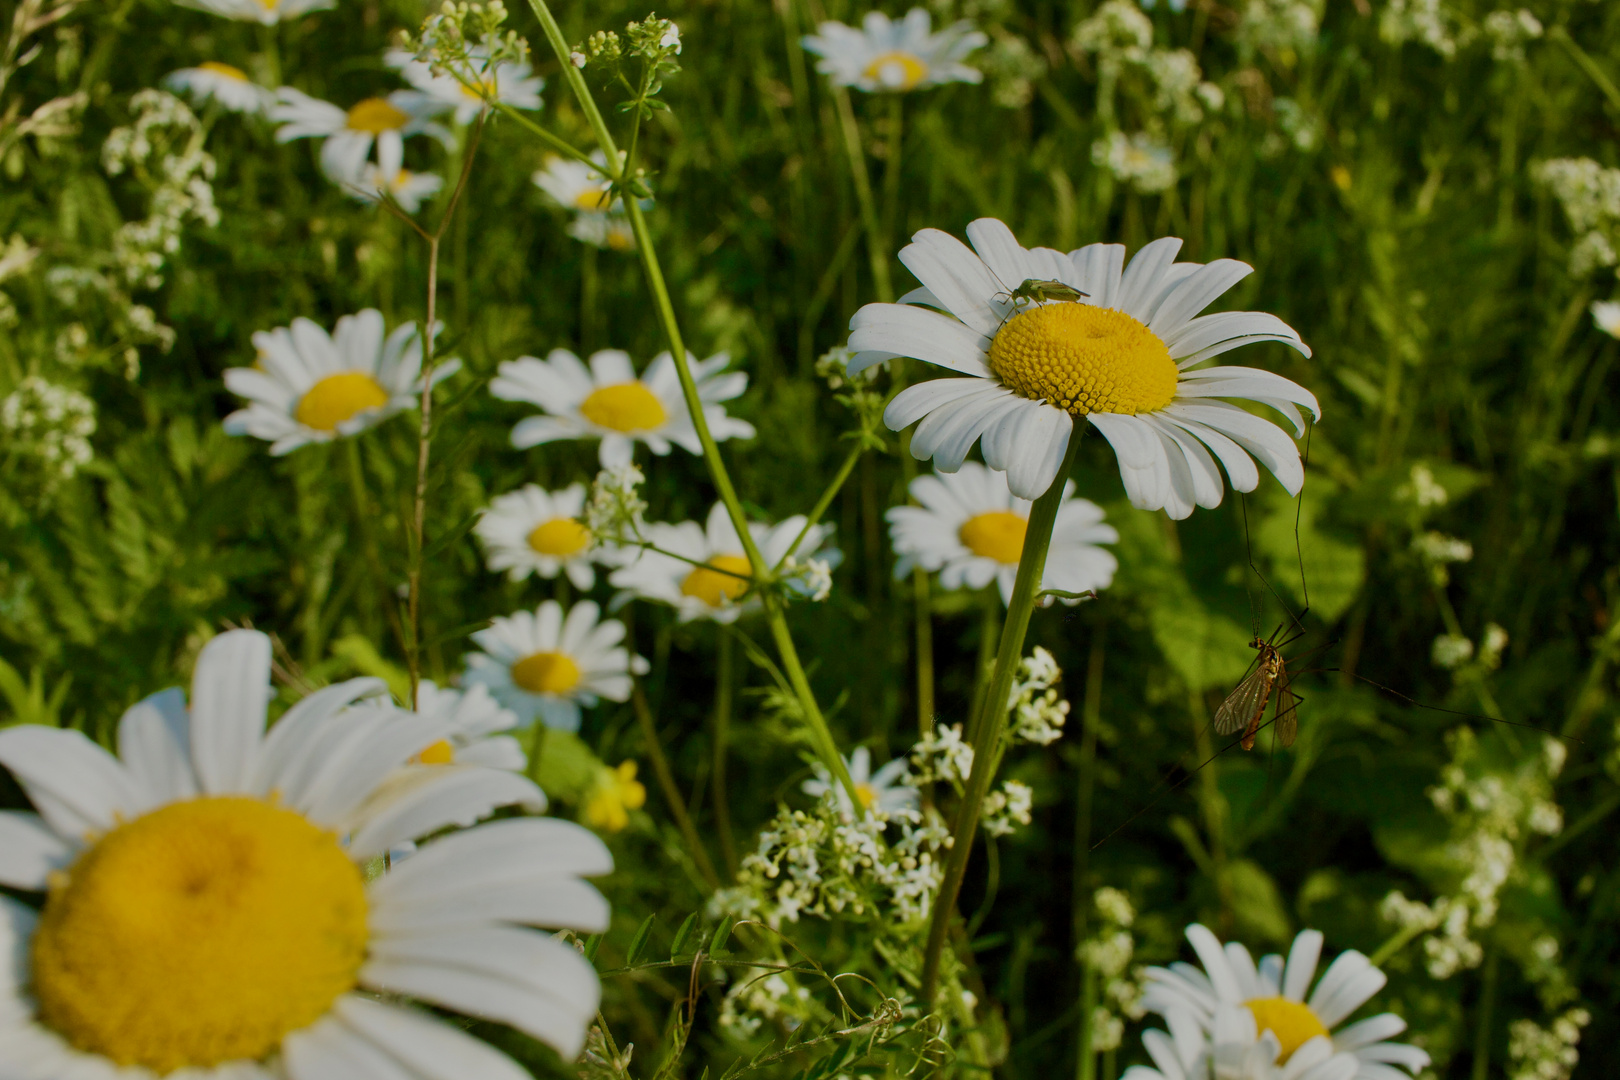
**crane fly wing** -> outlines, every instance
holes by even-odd
[[[1264,707],[1272,686],[1273,681],[1266,666],[1262,664],[1241,681],[1216,711],[1213,724],[1216,734],[1228,735],[1245,729]]]
[[[1275,717],[1275,729],[1280,746],[1286,750],[1294,744],[1298,729],[1297,706],[1300,698],[1289,688],[1286,673],[1278,689]]]

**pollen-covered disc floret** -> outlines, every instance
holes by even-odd
[[[1035,307],[1012,316],[993,338],[988,353],[988,364],[1002,383],[1023,397],[1045,401],[1076,416],[1097,412],[1133,415],[1161,409],[1173,401],[1179,373],[1165,343],[1144,325],[1123,312],[1070,302],[1058,302]]]
[[[33,942],[33,988],[42,1020],[82,1050],[103,1055],[121,1065],[140,1065],[162,1073],[181,1067],[263,1057],[289,1033],[317,1020],[356,983],[367,945],[366,900],[361,874],[332,835],[297,814],[252,798],[201,798],[171,805],[117,827],[95,843],[53,884]]]

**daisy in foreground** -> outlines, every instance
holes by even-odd
[[[595,706],[602,697],[619,703],[629,699],[632,676],[646,673],[648,662],[619,646],[625,636],[624,624],[614,619],[600,620],[598,604],[584,600],[571,608],[565,620],[562,605],[548,599],[532,613],[525,611],[494,619],[490,627],[471,636],[483,652],[467,655],[468,670],[462,682],[470,687],[482,685],[527,727],[538,717],[548,727],[577,732],[581,718],[581,706]]]
[[[229,111],[254,115],[262,114],[275,104],[276,98],[274,92],[251,81],[247,74],[234,66],[214,61],[206,61],[196,67],[177,70],[164,78],[164,85],[172,90],[188,92],[194,101],[200,104],[212,99]]]
[[[614,565],[618,560],[618,547],[608,544],[593,546],[591,532],[578,520],[584,512],[587,495],[584,485],[577,483],[552,493],[533,483],[494,499],[473,529],[485,547],[489,570],[509,572],[510,581],[521,581],[533,573],[550,580],[563,572],[577,589],[591,589],[596,581],[592,563]]]
[[[870,752],[865,746],[855,748],[846,763],[863,811],[877,810],[888,814],[917,809],[919,794],[911,779],[906,758],[895,758],[873,773]],[[851,799],[842,784],[833,781],[827,768],[822,762],[811,762],[814,777],[803,782],[800,790],[818,800],[832,792],[845,816],[852,812]]]
[[[313,11],[328,9],[334,6],[334,0],[176,0],[183,5],[209,12],[223,17],[260,23],[264,25],[274,25],[284,20],[295,18]]]
[[[1280,1061],[1281,1045],[1272,1031],[1258,1032],[1254,1015],[1242,1007],[1219,1006],[1206,1032],[1185,1008],[1173,1007],[1165,1014],[1169,1030],[1149,1029],[1143,1033],[1144,1047],[1157,1067],[1133,1066],[1127,1069],[1122,1080],[1352,1080],[1356,1075],[1357,1059],[1349,1053],[1336,1052],[1326,1038],[1312,1039]]]
[[[996,581],[1004,604],[1010,600],[1024,543],[1031,503],[1010,494],[1005,475],[975,462],[965,462],[957,473],[916,477],[909,490],[921,506],[899,506],[887,511],[892,545],[899,556],[895,576],[904,577],[916,567],[941,574],[941,583],[946,589],[981,588]],[[1103,522],[1104,512],[1088,500],[1073,497],[1074,483],[1066,482],[1040,587],[1074,594],[1109,586],[1118,564],[1115,556],[1097,545],[1118,542],[1117,530]]]
[[[964,21],[933,34],[928,10],[913,7],[899,23],[880,12],[868,12],[860,30],[835,21],[821,22],[817,35],[806,36],[801,43],[806,50],[820,57],[816,70],[829,76],[836,85],[851,86],[866,92],[901,92],[952,82],[979,83],[983,73],[961,62],[973,51],[987,43],[988,38]]]
[[[676,607],[680,622],[706,618],[725,623],[734,622],[743,612],[758,607],[758,599],[749,595],[751,568],[741,541],[723,503],[714,504],[703,527],[691,521],[674,524],[655,523],[645,527],[644,538],[655,548],[625,555],[625,565],[610,576],[610,583],[636,596]],[[790,553],[798,557],[811,556],[825,562],[836,561],[837,553],[818,550],[832,532],[832,525],[818,525],[804,532],[806,517],[797,514],[773,526],[750,522],[749,530],[767,565],[774,566]],[[802,531],[805,538],[795,544]]]
[[[1218,1015],[1226,1008],[1240,1007],[1251,1014],[1259,1031],[1271,1033],[1279,1043],[1280,1063],[1285,1065],[1304,1047],[1319,1041],[1330,1046],[1334,1053],[1354,1057],[1355,1069],[1344,1074],[1345,1080],[1400,1080],[1399,1065],[1414,1074],[1430,1064],[1429,1054],[1413,1046],[1385,1041],[1405,1030],[1405,1021],[1391,1013],[1382,1013],[1342,1027],[1338,1026],[1384,987],[1387,977],[1355,949],[1339,954],[1312,990],[1324,938],[1318,930],[1305,930],[1296,936],[1286,961],[1278,954],[1264,956],[1257,966],[1248,950],[1239,943],[1222,944],[1208,928],[1194,923],[1185,932],[1204,968],[1182,963],[1148,969],[1149,983],[1143,998],[1143,1007],[1169,1016],[1176,1010],[1186,1010],[1204,1031],[1214,1031]]]
[[[918,232],[899,258],[924,285],[895,304],[867,304],[851,320],[851,373],[898,355],[924,360],[967,377],[934,380],[906,388],[887,406],[885,422],[896,431],[918,421],[911,452],[943,472],[956,472],[980,437],[985,462],[1006,474],[1012,494],[1034,500],[1052,484],[1077,424],[1088,421],[1109,441],[1119,461],[1126,491],[1133,505],[1184,519],[1197,507],[1217,507],[1223,497],[1222,466],[1236,491],[1253,491],[1260,479],[1252,454],[1294,495],[1304,483],[1298,446],[1281,428],[1222,398],[1259,403],[1278,411],[1303,436],[1302,406],[1319,420],[1320,408],[1311,392],[1271,372],[1245,367],[1194,368],[1245,343],[1277,341],[1311,355],[1295,331],[1273,315],[1251,312],[1197,313],[1253,270],[1241,262],[1223,259],[1206,265],[1174,262],[1182,242],[1171,237],[1152,241],[1125,266],[1123,245],[1093,244],[1065,255],[1049,248],[1023,249],[1001,221],[985,218],[967,226],[973,249],[938,229]],[[1079,299],[1038,302],[1009,295],[1030,280],[1060,282],[1083,294]]]
[[[610,872],[612,857],[588,831],[558,820],[512,818],[442,837],[368,884],[362,867],[397,844],[475,821],[503,804],[542,808],[545,798],[531,782],[509,771],[448,766],[392,797],[383,794],[394,774],[449,730],[439,718],[349,705],[383,690],[380,680],[360,679],[324,688],[295,705],[266,733],[271,650],[265,634],[235,630],[212,639],[198,658],[189,708],[177,689],[133,705],[119,724],[117,758],[75,731],[23,725],[0,733],[0,763],[15,776],[38,813],[0,813],[0,884],[42,897],[39,909],[0,896],[0,1052],[7,1077],[149,1078],[178,1072],[190,1080],[319,1080],[335,1076],[384,1078],[473,1076],[517,1080],[529,1075],[505,1055],[406,999],[508,1024],[573,1057],[582,1045],[600,993],[595,973],[575,950],[530,926],[601,930],[609,923],[606,901],[580,877]]]
[[[489,389],[498,399],[536,404],[548,414],[526,418],[513,427],[511,442],[518,450],[563,439],[600,438],[599,459],[605,469],[631,463],[635,442],[645,443],[656,455],[668,455],[672,442],[696,456],[702,449],[681,393],[677,371],[670,352],[659,353],[640,377],[636,375],[628,354],[619,350],[602,350],[591,355],[589,370],[573,352],[555,348],[544,361],[528,356],[502,363]],[[738,397],[748,387],[746,373],[725,371],[731,359],[722,352],[702,362],[689,356],[689,364],[711,433],[716,441],[754,437],[753,425],[728,415],[721,403]]]
[[[415,323],[405,323],[384,338],[385,323],[380,311],[369,309],[339,319],[333,335],[306,318],[295,319],[290,326],[253,334],[253,342],[261,354],[254,368],[229,368],[224,374],[225,387],[251,403],[224,419],[227,434],[245,434],[272,441],[271,455],[281,456],[309,443],[324,442],[364,431],[401,411],[415,407],[422,391],[422,346]],[[459,360],[438,362],[432,375],[435,384],[459,370]]]

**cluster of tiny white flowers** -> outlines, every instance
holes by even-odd
[[[1415,536],[1411,545],[1412,549],[1431,562],[1445,564],[1471,561],[1474,553],[1472,545],[1467,541],[1435,531],[1428,531]]]
[[[1008,780],[1003,782],[1000,790],[987,793],[982,803],[981,824],[987,835],[994,837],[1004,837],[1010,835],[1020,827],[1029,825],[1032,819],[1033,791],[1029,786],[1015,780]]]
[[[452,0],[423,22],[419,38],[406,41],[416,59],[429,63],[434,75],[449,74],[477,88],[485,72],[505,63],[520,63],[527,60],[528,42],[515,31],[500,31],[509,14],[501,0],[459,3]]]
[[[1277,97],[1273,102],[1272,108],[1276,116],[1279,129],[1289,145],[1298,150],[1308,152],[1319,146],[1323,138],[1323,126],[1320,118],[1291,97]]]
[[[594,480],[584,512],[584,523],[591,536],[593,546],[617,542],[640,535],[641,519],[648,505],[640,496],[640,487],[645,481],[645,475],[633,463],[600,470]]]
[[[69,479],[93,457],[89,439],[96,429],[96,414],[93,400],[77,391],[57,385],[37,376],[28,376],[0,403],[0,430],[5,431],[5,452],[34,459],[49,477]]]
[[[1510,1080],[1568,1080],[1579,1059],[1578,1047],[1582,1029],[1590,1022],[1591,1016],[1587,1009],[1576,1007],[1556,1018],[1547,1029],[1530,1020],[1513,1021],[1509,1029]]]
[[[1240,48],[1249,51],[1261,51],[1276,55],[1305,52],[1314,47],[1317,40],[1325,0],[1249,0],[1243,11],[1236,33]]]
[[[783,562],[779,580],[794,586],[795,590],[813,602],[823,602],[829,597],[832,588],[831,563],[825,559],[809,558],[802,561],[790,554]]]
[[[1493,59],[1506,62],[1521,62],[1525,60],[1524,42],[1540,38],[1544,31],[1543,25],[1529,10],[1521,8],[1517,11],[1501,10],[1490,13],[1483,22],[1484,35],[1491,42]]]
[[[1394,493],[1395,500],[1412,503],[1422,510],[1444,505],[1448,502],[1449,494],[1445,488],[1437,482],[1431,470],[1422,464],[1414,464],[1410,472],[1408,481],[1397,488]]]
[[[780,1022],[790,1031],[801,1027],[814,1006],[807,987],[791,985],[781,974],[774,973],[762,978],[754,978],[735,984],[727,993],[722,1003],[719,1019],[722,1028],[742,1039],[751,1038],[765,1022]]]
[[[177,97],[158,90],[143,90],[130,99],[135,121],[110,133],[103,147],[102,158],[104,170],[115,177],[128,169],[136,172],[151,188],[149,217],[122,225],[113,238],[113,253],[125,286],[154,290],[162,285],[161,270],[166,260],[179,251],[181,231],[188,220],[213,227],[220,219],[211,184],[216,169],[214,158],[203,149],[205,134],[195,114]]]
[[[1136,913],[1126,893],[1111,887],[1102,887],[1094,892],[1093,903],[1100,917],[1098,927],[1078,948],[1078,957],[1088,965],[1100,981],[1100,999],[1091,1016],[1092,1049],[1101,1052],[1117,1049],[1122,1040],[1126,1019],[1138,1019],[1143,1015],[1141,970],[1130,967],[1134,956],[1134,937],[1131,931]]]
[[[1456,670],[1467,664],[1474,657],[1474,645],[1471,639],[1463,635],[1441,634],[1434,639],[1431,649],[1431,659],[1434,665],[1444,670]]]
[[[1076,26],[1071,37],[1071,46],[1081,53],[1095,56],[1100,70],[1117,72],[1125,63],[1144,63],[1153,42],[1153,24],[1137,5],[1129,0],[1106,0],[1094,13]]]
[[[1620,242],[1620,169],[1606,168],[1590,158],[1563,158],[1545,161],[1536,171],[1537,178],[1551,190],[1562,206],[1576,236],[1570,257],[1570,273],[1581,278],[1600,267],[1615,266],[1620,259],[1616,249]]]
[[[973,767],[974,753],[973,746],[963,739],[961,724],[951,726],[937,725],[935,731],[922,739],[912,749],[910,757],[918,783],[924,784],[942,781],[958,785],[966,781]]]
[[[39,248],[31,247],[19,234],[13,234],[0,249],[0,283],[20,275],[29,268],[39,253]],[[7,329],[17,326],[19,319],[14,303],[4,292],[0,292],[0,329]]]
[[[1458,26],[1455,16],[1446,10],[1440,0],[1391,0],[1381,16],[1379,31],[1384,41],[1393,45],[1414,41],[1426,45],[1446,59],[1450,59],[1473,38],[1473,33]]]
[[[1167,190],[1175,184],[1177,177],[1173,152],[1166,141],[1146,131],[1127,135],[1115,130],[1092,144],[1092,161],[1122,183],[1126,183],[1142,194],[1152,194]]]
[[[1029,104],[1034,94],[1034,84],[1046,75],[1048,67],[1046,60],[1022,37],[998,31],[987,49],[978,56],[975,62],[987,75],[991,102],[999,107],[1013,109],[1021,108]]]
[[[1062,673],[1051,653],[1038,646],[1032,655],[1022,661],[1010,691],[1009,706],[1012,716],[1009,733],[1014,742],[1027,742],[1045,746],[1061,738],[1070,707],[1069,702],[1063,699],[1056,688]]]

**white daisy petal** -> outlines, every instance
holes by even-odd
[[[1348,1026],[1335,1033],[1333,1040],[1336,1049],[1352,1051],[1400,1035],[1408,1027],[1403,1019],[1392,1013],[1382,1013]]]
[[[117,760],[78,731],[24,725],[0,731],[0,765],[10,770],[41,816],[60,835],[77,839],[112,829],[120,818],[130,816],[142,803],[142,792]]]
[[[369,810],[350,842],[350,849],[358,859],[379,856],[400,843],[416,839],[450,825],[468,827],[499,807],[515,805],[537,812],[545,810],[546,797],[530,780],[512,773],[454,766],[423,766],[439,771],[431,780]]]
[[[337,1017],[329,1015],[309,1026],[293,1032],[283,1041],[282,1050],[285,1066],[292,1080],[417,1080],[416,1074],[381,1049],[362,1038],[357,1038]]]
[[[1370,1063],[1387,1063],[1402,1066],[1414,1074],[1430,1065],[1430,1056],[1420,1048],[1404,1044],[1382,1042],[1363,1047],[1353,1052],[1364,1068]]]
[[[1334,967],[1338,967],[1348,955],[1358,958],[1355,964],[1345,963],[1351,970],[1331,994],[1323,996],[1321,984],[1312,996],[1310,1006],[1323,1023],[1331,1027],[1339,1023],[1376,994],[1387,982],[1387,976],[1380,970],[1371,966],[1359,953],[1346,952],[1335,961]],[[1332,967],[1322,981],[1326,984],[1334,971]]]
[[[986,336],[993,335],[1003,318],[990,298],[1012,286],[1003,285],[981,258],[954,236],[939,230],[925,229],[914,235],[911,243],[900,252],[899,259],[925,287],[919,291],[929,298],[921,301],[902,297],[900,303],[925,303],[954,315],[970,328]]]
[[[31,891],[44,891],[49,874],[68,865],[77,853],[37,815],[18,811],[0,811],[0,884]]]
[[[1314,978],[1325,936],[1320,931],[1307,929],[1297,935],[1290,949],[1281,994],[1290,1001],[1300,1002],[1304,1000],[1305,994]]]
[[[1141,248],[1131,260],[1122,277],[1120,292],[1113,305],[1145,324],[1151,323],[1160,294],[1160,278],[1173,263],[1182,246],[1181,239],[1167,237],[1155,240]]]
[[[1254,271],[1252,266],[1235,260],[1219,259],[1204,266],[1189,276],[1164,299],[1148,326],[1161,338],[1179,331],[1210,303]]]
[[[335,1016],[352,1032],[389,1051],[409,1063],[413,1080],[466,1080],[475,1076],[480,1080],[530,1080],[528,1072],[493,1047],[417,1010],[375,1002],[354,993],[340,998],[334,1007]]]
[[[140,810],[150,809],[174,800],[192,797],[198,792],[190,752],[189,718],[183,692],[176,687],[153,695],[130,707],[121,719],[118,730],[118,753],[133,781],[141,787],[145,795]]]
[[[1091,244],[1072,252],[1069,256],[1075,267],[1079,281],[1078,288],[1087,293],[1091,304],[1105,308],[1119,308],[1118,296],[1121,288],[1125,249],[1121,244]]]
[[[1195,923],[1186,928],[1186,937],[1198,955],[1213,986],[1216,997],[1220,1002],[1234,1004],[1241,1002],[1244,998],[1241,987],[1230,967],[1220,942],[1210,930],[1200,924]]]
[[[235,630],[218,635],[205,645],[196,663],[191,696],[191,751],[200,787],[206,794],[227,794],[245,791],[264,729],[270,690],[271,649],[268,637],[255,631]]]
[[[884,423],[893,430],[901,430],[937,409],[952,405],[963,405],[982,396],[1005,396],[1009,392],[985,380],[942,378],[907,387],[894,397],[885,409]]]
[[[867,304],[855,313],[850,322],[849,348],[853,349],[890,351],[968,375],[985,378],[989,372],[984,359],[990,341],[983,334],[960,322],[928,309],[896,304]]]

